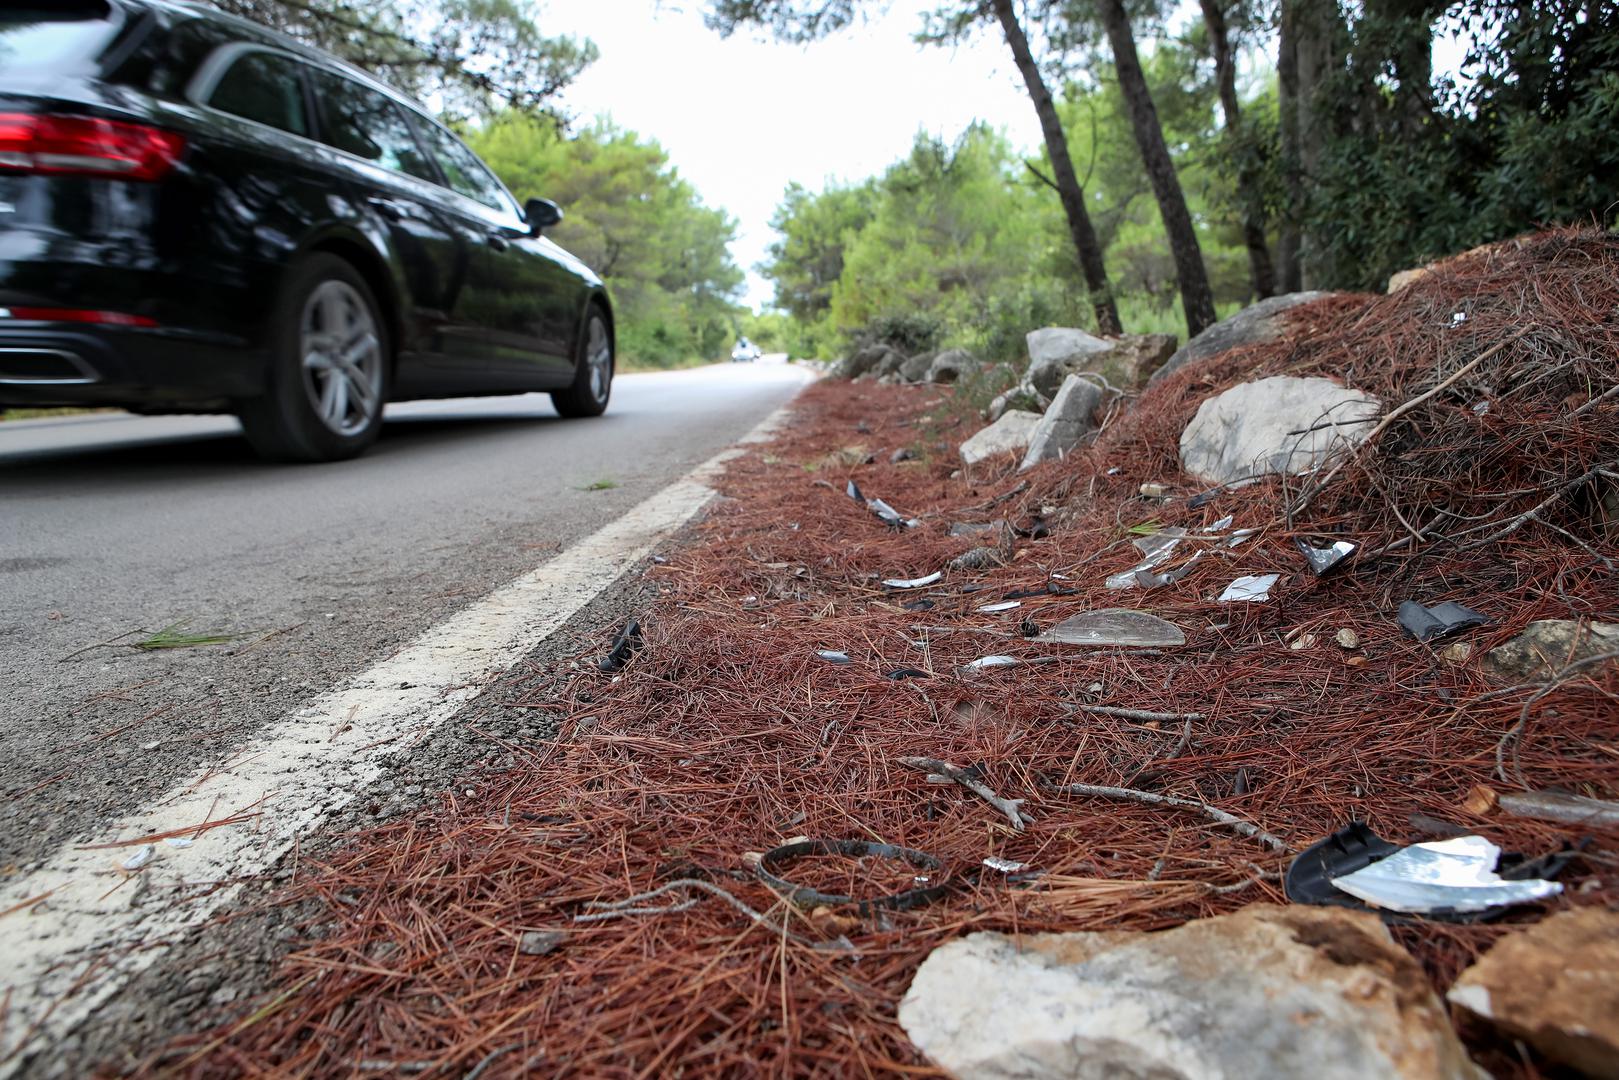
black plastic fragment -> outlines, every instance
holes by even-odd
[[[879,910],[907,910],[943,897],[949,890],[949,883],[933,884],[889,895],[866,899],[823,893],[807,886],[799,886],[779,875],[779,871],[784,865],[800,857],[823,854],[842,855],[855,859],[871,857],[901,860],[919,870],[938,872],[944,867],[938,858],[918,850],[860,840],[812,839],[780,846],[764,854],[755,870],[757,877],[802,908],[854,905],[858,914],[866,915]]]
[[[1516,853],[1503,853],[1498,863],[1497,874],[1505,880],[1525,880],[1536,879],[1553,880],[1563,872],[1574,859],[1579,858],[1592,841],[1588,836],[1573,844],[1566,844],[1559,850],[1531,859]]]
[[[913,460],[915,456],[914,452],[908,448],[899,448],[892,453],[889,460],[891,464],[897,464],[906,461]]]
[[[935,601],[928,599],[917,599],[907,602],[903,606],[906,610],[913,611],[920,611],[931,610],[936,606]]]
[[[913,678],[931,678],[931,673],[912,667],[905,667],[889,673],[884,677],[893,681],[900,681]]]
[[[1359,900],[1332,884],[1331,879],[1354,872],[1398,852],[1400,846],[1380,838],[1362,823],[1354,822],[1304,850],[1289,866],[1284,879],[1284,891],[1290,901],[1304,904],[1345,907],[1357,910],[1373,910]]]
[[[637,620],[631,618],[618,635],[609,653],[598,660],[598,668],[605,673],[615,673],[621,671],[626,665],[632,654],[640,649],[642,642],[641,629]]]
[[[1014,590],[1004,594],[1003,599],[1009,601],[1044,596],[1064,596],[1077,595],[1078,590],[1059,586],[1049,581],[1043,588]]]
[[[1412,600],[1401,602],[1397,614],[1401,626],[1418,641],[1423,642],[1448,636],[1459,631],[1488,624],[1490,620],[1482,614],[1453,601],[1449,601],[1430,607]]]
[[[1014,526],[1014,532],[1021,537],[1036,540],[1044,538],[1050,535],[1050,527],[1042,515],[1036,514],[1031,516],[1029,523],[1025,526]]]

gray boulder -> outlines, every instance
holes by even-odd
[[[889,348],[887,353],[873,366],[872,371],[875,377],[880,379],[886,376],[898,379],[903,365],[907,362],[907,357],[897,350]]]
[[[1212,485],[1229,484],[1246,478],[1277,474],[1297,475],[1317,468],[1369,435],[1382,404],[1370,394],[1346,388],[1330,379],[1277,376],[1238,385],[1205,400],[1180,436],[1181,465],[1190,474]]]
[[[937,354],[930,352],[924,352],[911,357],[905,361],[898,369],[898,375],[905,383],[918,383],[926,380],[934,360]]]
[[[1026,338],[1030,360],[1024,380],[1048,398],[1056,393],[1066,376],[1080,370],[1088,370],[1088,360],[1113,349],[1112,343],[1075,328],[1047,327],[1027,333]]]
[[[1149,379],[1149,386],[1188,365],[1214,356],[1236,347],[1276,340],[1286,332],[1286,321],[1282,316],[1289,309],[1333,294],[1327,292],[1309,291],[1272,297],[1258,302],[1207,328],[1174,353]]]
[[[1040,414],[1018,410],[1009,410],[991,425],[981,430],[960,445],[959,452],[964,464],[970,466],[997,455],[1014,452],[1024,453],[1041,419]]]
[[[933,360],[927,375],[928,381],[936,383],[953,383],[968,375],[978,372],[983,368],[984,364],[965,349],[952,349],[941,353]]]
[[[920,966],[897,1011],[906,1034],[933,1062],[961,1080],[1104,1080],[1230,1080],[1257,1076],[1317,1080],[1482,1080],[1485,1074],[1471,1063],[1418,964],[1393,939],[1376,915],[1325,908],[1254,905],[1232,915],[1203,919],[1157,933],[972,934],[936,948]]]
[[[1026,470],[1041,462],[1062,457],[1096,428],[1093,415],[1107,393],[1095,380],[1077,374],[1068,376],[1046,410],[1032,437],[1019,471]]]
[[[887,345],[870,345],[859,350],[840,361],[833,373],[835,377],[854,379],[865,375],[885,359],[892,350]]]
[[[991,400],[984,413],[986,420],[991,423],[995,422],[1011,408],[1031,412],[1044,413],[1051,401],[1026,383],[1022,383],[1003,392]]]

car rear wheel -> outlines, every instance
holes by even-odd
[[[581,336],[574,382],[567,390],[551,393],[551,399],[559,414],[567,418],[600,416],[605,411],[610,397],[615,361],[612,337],[604,313],[593,303],[588,312],[584,332]]]
[[[242,404],[239,415],[248,440],[261,455],[274,460],[327,461],[353,457],[367,448],[379,434],[388,381],[388,339],[378,306],[366,282],[349,263],[331,254],[317,254],[300,263],[291,273],[273,315],[268,385],[264,396]]]

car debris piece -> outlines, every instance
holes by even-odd
[[[884,677],[893,681],[901,681],[914,678],[932,678],[931,673],[912,667],[905,667],[889,673]]]
[[[1043,588],[1020,589],[1011,591],[1003,595],[1004,600],[1018,600],[1043,596],[1070,596],[1078,594],[1078,590],[1059,586],[1049,581]]]
[[[642,643],[642,632],[638,620],[630,619],[617,636],[609,653],[598,660],[598,669],[604,673],[615,673],[621,671],[626,665],[632,654],[640,648]]]
[[[1429,607],[1413,600],[1405,600],[1398,608],[1397,617],[1402,627],[1418,641],[1423,642],[1448,636],[1459,631],[1488,624],[1490,620],[1484,615],[1451,600]]]
[[[151,862],[156,857],[156,846],[152,844],[145,844],[120,864],[123,870],[131,872],[139,871]]]
[[[1315,576],[1319,577],[1329,572],[1357,551],[1360,545],[1355,542],[1340,540],[1326,547],[1320,547],[1310,544],[1302,538],[1295,538],[1295,545],[1303,556]]]
[[[1039,514],[1031,515],[1029,523],[1025,526],[1014,526],[1013,530],[1018,536],[1033,540],[1043,539],[1050,535],[1050,526],[1044,517]]]
[[[764,853],[753,866],[754,872],[764,883],[798,907],[806,909],[854,905],[858,914],[865,915],[880,910],[905,910],[940,898],[948,892],[950,883],[933,881],[945,868],[937,857],[918,850],[862,840],[805,839],[783,845]],[[796,859],[814,855],[839,855],[854,859],[877,858],[901,861],[926,874],[917,876],[920,887],[884,896],[866,898],[824,893],[811,887],[797,885],[781,875],[785,866]]]
[[[992,870],[1007,874],[1017,873],[1028,869],[1028,864],[992,856],[982,860],[982,865]]]
[[[1474,921],[1506,906],[1538,900],[1559,893],[1563,887],[1552,880],[1580,853],[1576,847],[1529,860],[1501,854],[1500,849],[1482,837],[1465,835],[1443,841],[1404,848],[1379,837],[1363,824],[1356,821],[1312,845],[1292,861],[1283,884],[1288,899],[1296,903],[1394,911],[1459,922]]]
[[[1136,585],[1144,589],[1151,589],[1178,582],[1189,575],[1203,556],[1204,552],[1200,551],[1193,554],[1192,558],[1178,568],[1160,573],[1155,573],[1145,570],[1137,570],[1134,574]]]
[[[1230,583],[1219,597],[1219,602],[1266,602],[1270,597],[1270,590],[1279,579],[1280,574],[1263,574],[1239,577]]]
[[[1017,600],[1012,600],[982,605],[977,608],[977,611],[981,613],[997,613],[1015,609],[1021,607],[1021,602]]]
[[[524,955],[545,956],[555,951],[566,939],[566,931],[527,931],[522,934],[519,944],[519,952]]]
[[[905,610],[912,611],[920,611],[931,610],[936,606],[936,602],[930,599],[924,598],[910,601],[903,605]]]
[[[1138,538],[1132,543],[1146,556],[1139,564],[1106,578],[1105,584],[1108,589],[1121,589],[1135,587],[1138,583],[1136,574],[1153,570],[1167,560],[1186,535],[1185,529],[1175,527]]]
[[[819,658],[835,664],[847,664],[851,663],[851,659],[847,653],[839,651],[825,650],[818,650],[816,654]]]
[[[1210,532],[1219,533],[1231,527],[1234,522],[1234,515],[1228,515],[1213,523],[1210,527]]]
[[[183,837],[170,837],[165,840],[167,846],[177,849],[185,849],[194,845],[196,839]]]
[[[1483,837],[1470,835],[1447,840],[1415,844],[1363,868],[1332,880],[1333,886],[1378,908],[1406,913],[1450,912],[1473,913],[1510,905],[1532,902],[1562,893],[1561,883],[1539,879],[1503,880],[1496,872],[1502,849]]]
[[[913,528],[920,524],[919,519],[906,519],[881,499],[871,499],[866,497],[854,480],[850,479],[847,484],[846,493],[851,498],[865,505],[870,511],[887,525],[897,528]]]
[[[911,589],[925,587],[940,581],[943,577],[942,571],[936,571],[931,574],[922,577],[911,579],[883,579],[882,584],[890,588],[899,589]]]
[[[894,451],[889,458],[890,464],[898,464],[907,461],[913,460],[916,456],[912,450],[908,448],[901,448]]]
[[[1039,635],[1036,641],[1096,647],[1172,647],[1186,644],[1184,632],[1172,623],[1146,612],[1127,609],[1102,609],[1074,616],[1061,622]]]
[[[1004,655],[990,655],[972,661],[961,666],[962,672],[974,672],[996,667],[1017,665],[1021,662],[1016,658]]]

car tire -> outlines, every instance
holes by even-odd
[[[319,462],[352,458],[367,449],[379,435],[389,382],[390,354],[387,328],[370,287],[350,263],[334,255],[319,252],[297,263],[288,275],[271,317],[266,393],[241,405],[238,414],[248,441],[263,458],[281,461]]]
[[[576,371],[573,383],[565,390],[551,393],[552,402],[558,413],[565,418],[599,417],[605,412],[611,395],[611,385],[616,363],[612,334],[608,326],[606,314],[599,305],[592,303],[588,308],[576,353]]]

